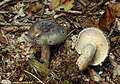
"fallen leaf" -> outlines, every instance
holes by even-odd
[[[50,6],[50,7],[52,10],[61,5],[61,4],[65,4],[63,3],[67,2],[71,0],[52,0]]]
[[[114,11],[115,15],[120,17],[120,3],[111,3],[113,4],[109,4],[108,7],[112,9]]]
[[[73,6],[73,4],[74,0],[52,0],[51,5],[50,6],[52,10],[57,10],[64,9],[64,11],[66,11],[70,10]]]
[[[55,9],[56,10],[64,9],[64,11],[66,11],[70,10],[73,6],[73,4],[74,0],[69,0],[71,1],[66,2]]]
[[[110,27],[115,20],[115,15],[113,11],[108,7],[105,9],[105,11],[102,16],[101,16],[99,20],[99,24],[98,24],[100,29],[107,31],[110,30]]]

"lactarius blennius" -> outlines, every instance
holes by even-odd
[[[41,60],[47,65],[45,66],[49,66],[50,50],[50,45],[55,45],[60,43],[64,41],[66,37],[67,32],[65,28],[62,26],[52,21],[48,20],[44,20],[40,22],[35,22],[30,28],[28,32],[28,37],[30,38],[30,42],[36,43],[37,44],[41,46],[41,59],[39,60]]]
[[[86,69],[88,65],[92,65],[94,66],[98,65],[105,60],[105,59],[108,55],[109,49],[109,41],[107,37],[102,30],[92,27],[91,28],[87,28],[82,30],[79,34],[78,38],[76,42],[75,50],[80,54],[80,56],[77,60],[76,64],[78,65],[79,69],[81,72],[85,70]]]

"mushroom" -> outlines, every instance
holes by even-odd
[[[64,41],[66,37],[67,32],[65,28],[62,26],[50,20],[44,20],[40,22],[35,22],[30,28],[28,32],[28,37],[30,38],[30,42],[35,43],[41,46],[41,59],[39,60],[41,60],[47,65],[45,66],[49,66],[50,50],[50,45],[55,45],[60,43]]]
[[[76,64],[78,65],[79,69],[81,72],[85,70],[86,69],[88,65],[92,65],[94,66],[98,65],[105,60],[108,55],[109,49],[109,40],[102,30],[98,29],[94,27],[92,27],[84,29],[79,33],[78,38],[76,42],[75,49],[80,56],[77,60]]]

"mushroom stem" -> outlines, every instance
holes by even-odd
[[[40,61],[43,61],[47,67],[49,66],[49,62],[50,54],[50,46],[48,45],[42,45],[41,48],[41,56]]]
[[[84,46],[82,50],[81,55],[78,59],[76,63],[78,65],[79,69],[81,72],[85,70],[93,58],[96,51],[96,45],[92,43],[88,43],[88,44]]]

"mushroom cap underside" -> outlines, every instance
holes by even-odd
[[[90,65],[98,65],[105,60],[105,59],[108,55],[109,49],[109,40],[105,34],[104,34],[102,30],[92,27],[91,28],[87,28],[83,30],[79,33],[78,40],[77,38],[75,49],[80,55],[82,52],[83,47],[89,43],[92,43],[96,45],[96,52],[91,62],[90,61]]]

